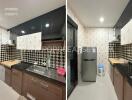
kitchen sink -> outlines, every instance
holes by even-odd
[[[31,66],[25,70],[33,72],[40,74],[45,74],[43,73],[47,72],[48,69],[46,67],[38,66],[33,66],[35,65]]]
[[[34,65],[32,66],[31,66],[25,70],[27,70],[27,71],[39,74],[45,76],[50,76],[54,75],[55,71],[54,69],[40,66]]]

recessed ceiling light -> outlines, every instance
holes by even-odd
[[[47,28],[51,25],[48,23],[44,25],[46,26],[45,27]]]
[[[25,31],[23,30],[20,32],[23,34],[25,34]]]
[[[100,17],[99,21],[102,23],[104,22],[104,17]]]

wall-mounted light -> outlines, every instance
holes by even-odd
[[[100,17],[99,21],[102,23],[104,22],[104,17]]]
[[[25,31],[23,30],[20,32],[23,34],[25,34]]]
[[[48,23],[46,23],[45,26],[47,28],[51,25]]]

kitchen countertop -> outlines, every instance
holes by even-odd
[[[116,63],[112,62],[113,60],[112,59],[109,59],[110,63],[112,64],[113,67],[116,67],[123,76],[126,77],[129,83],[132,86],[132,78],[129,77],[132,76],[132,63],[125,63],[125,64],[124,63],[121,63],[117,61]],[[113,58],[114,59],[114,58]],[[115,60],[114,61],[115,61]]]
[[[131,86],[132,86],[132,78],[129,77],[132,76],[132,64],[128,63],[130,64],[116,64],[116,66],[115,66],[124,77],[126,77]]]
[[[43,75],[42,75],[32,72],[26,70],[27,68],[33,65],[33,64],[23,62],[16,64],[11,67],[22,71],[23,71],[32,75],[34,75],[42,79],[45,78],[43,79],[52,81],[65,85],[65,77],[63,76],[58,75],[55,69],[51,68],[49,68],[47,69],[51,72],[50,73],[46,73]]]
[[[6,61],[0,62],[0,64],[8,68],[11,68],[13,64],[14,65],[20,63],[20,60],[10,60]]]
[[[125,59],[119,58],[110,58],[108,59],[109,61],[112,65],[117,64],[123,64],[127,62]]]

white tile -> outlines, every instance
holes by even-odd
[[[113,86],[110,80],[110,78],[108,74],[107,74],[103,77],[97,77],[97,81],[95,82],[90,82],[92,83],[88,82],[83,82],[79,83],[68,99],[69,100],[118,100]]]

